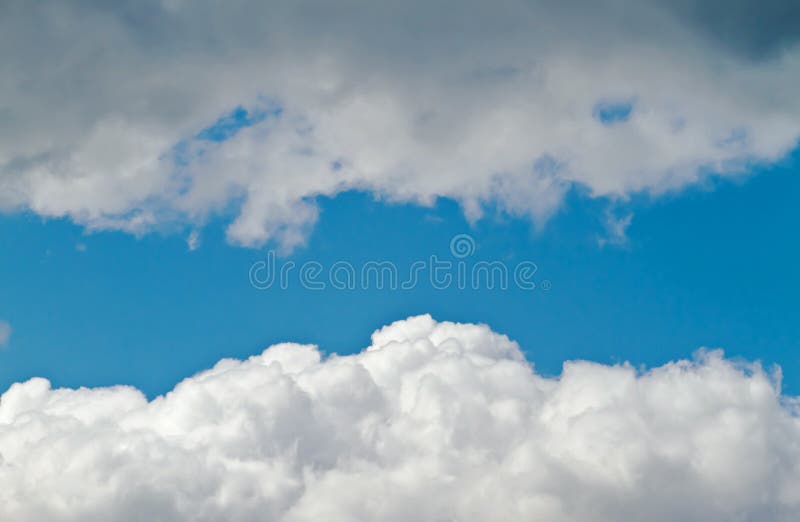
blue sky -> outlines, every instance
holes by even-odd
[[[518,341],[540,372],[557,375],[564,360],[582,358],[607,363],[626,361],[651,366],[687,356],[700,347],[724,348],[728,355],[783,366],[786,392],[800,393],[800,324],[797,320],[800,255],[796,202],[800,194],[797,160],[792,156],[776,167],[762,169],[734,181],[709,179],[706,184],[656,199],[640,197],[614,205],[616,214],[633,214],[626,245],[599,245],[610,202],[591,199],[573,190],[558,214],[539,231],[526,220],[491,214],[470,226],[455,203],[443,199],[432,208],[381,202],[357,191],[321,201],[321,216],[305,247],[282,259],[319,262],[389,260],[403,267],[434,254],[447,258],[450,237],[468,232],[478,245],[474,260],[533,261],[539,266],[537,277],[553,282],[551,291],[434,289],[424,284],[411,291],[370,290],[313,292],[296,285],[259,291],[249,285],[248,270],[273,244],[257,250],[230,246],[224,239],[223,222],[212,222],[202,232],[200,249],[189,251],[182,235],[152,234],[139,238],[115,232],[87,233],[69,222],[30,215],[5,215],[0,222],[0,243],[7,254],[0,258],[0,314],[14,327],[10,343],[0,354],[0,387],[42,374],[61,387],[132,384],[152,395],[167,391],[180,379],[209,366],[222,357],[245,357],[281,340],[315,343],[327,352],[353,353],[369,344],[368,332],[398,318],[429,312],[438,320],[482,322]]]

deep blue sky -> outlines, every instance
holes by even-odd
[[[0,388],[35,375],[50,378],[57,386],[135,385],[151,395],[167,391],[179,380],[225,357],[247,357],[280,340],[317,343],[327,352],[351,353],[368,345],[371,331],[396,319],[427,312],[440,320],[483,322],[518,341],[541,372],[558,374],[562,361],[575,358],[652,365],[690,356],[698,347],[721,347],[730,355],[782,365],[787,393],[800,394],[800,324],[798,320],[800,196],[799,161],[794,158],[738,181],[717,181],[654,200],[644,198],[622,204],[618,211],[634,213],[627,246],[598,246],[608,202],[589,199],[575,191],[560,212],[539,232],[525,220],[492,215],[470,227],[454,203],[443,200],[434,208],[386,204],[354,192],[323,202],[320,219],[307,245],[289,257],[299,262],[315,258],[327,266],[340,259],[359,263],[370,259],[390,260],[403,267],[434,254],[447,257],[450,238],[457,233],[471,233],[479,247],[473,259],[537,262],[537,278],[552,281],[551,291],[435,290],[425,284],[412,291],[308,291],[295,284],[289,289],[253,290],[248,281],[248,268],[267,252],[230,246],[224,242],[224,222],[211,223],[203,232],[201,248],[190,253],[182,235],[150,235],[139,239],[120,233],[85,234],[78,226],[58,220],[44,222],[34,215],[0,217],[0,316],[13,326],[11,344],[0,352]]]

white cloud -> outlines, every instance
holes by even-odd
[[[182,381],[173,391],[150,402],[134,388],[52,389],[44,378],[13,385],[0,400],[0,518],[17,522],[49,520],[272,521],[404,521],[413,520],[598,522],[612,520],[647,521],[795,521],[800,504],[800,422],[797,399],[780,396],[775,379],[757,367],[732,363],[716,351],[641,373],[627,365],[609,366],[578,361],[566,363],[560,378],[542,378],[528,365],[515,343],[483,326],[440,323],[425,315],[396,323],[373,334],[372,346],[355,355],[323,359],[316,347],[281,344],[245,361],[222,360],[212,369]]]
[[[10,324],[6,321],[0,320],[0,347],[7,345],[11,337],[12,331]]]
[[[189,251],[193,251],[197,250],[200,246],[201,241],[199,233],[197,230],[194,230],[187,235],[186,241],[187,247]]]
[[[784,3],[724,5],[725,20],[689,2],[607,0],[588,3],[516,0],[485,2],[303,2],[210,1],[30,2],[11,0],[0,11],[0,210],[30,209],[44,216],[66,216],[90,228],[113,228],[137,232],[200,226],[214,214],[234,214],[227,235],[235,243],[254,246],[273,238],[288,248],[300,244],[317,217],[315,197],[353,189],[369,191],[383,198],[427,204],[441,196],[458,200],[471,220],[479,217],[484,203],[497,203],[502,210],[543,222],[559,205],[565,191],[578,184],[594,196],[623,197],[639,191],[658,193],[691,184],[706,172],[737,173],[754,163],[775,161],[795,146],[800,130],[800,102],[795,91],[800,72],[794,9]],[[271,114],[221,144],[194,137],[237,106]],[[627,119],[607,126],[596,117],[597,105],[623,99],[633,107]]]
[[[629,240],[627,233],[633,219],[633,213],[629,213],[619,216],[610,209],[607,209],[605,216],[605,236],[598,237],[598,243],[601,248],[606,245],[619,246],[624,246],[628,244]]]

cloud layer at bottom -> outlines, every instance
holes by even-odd
[[[371,346],[357,355],[322,358],[316,347],[281,343],[245,361],[223,359],[212,369],[184,380],[166,395],[150,401],[134,388],[54,389],[43,378],[13,385],[0,399],[0,519],[12,521],[318,521],[611,521],[790,521],[800,510],[800,424],[796,399],[781,396],[776,378],[755,365],[735,364],[716,351],[641,373],[628,365],[612,366],[568,361],[558,379],[538,376],[514,342],[482,325],[440,323],[422,315],[394,323],[373,334]]]

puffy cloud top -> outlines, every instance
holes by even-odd
[[[315,346],[279,344],[245,361],[223,359],[213,368],[183,381],[169,393],[150,401],[134,388],[54,389],[43,378],[13,385],[0,399],[0,519],[18,522],[63,521],[362,521],[455,520],[467,522],[535,520],[585,522],[616,520],[645,521],[794,521],[800,509],[800,428],[796,399],[780,396],[776,380],[756,365],[734,364],[715,351],[641,373],[628,365],[608,366],[579,361],[566,363],[560,378],[537,376],[515,343],[483,326],[436,322],[423,315],[393,324],[375,333],[370,347],[355,355],[323,358]]]
[[[738,173],[754,162],[776,161],[795,145],[800,131],[800,103],[794,89],[800,81],[800,14],[792,2],[742,0],[719,2],[605,0],[592,2],[542,0],[366,2],[211,0],[41,1],[5,0],[0,15],[0,210],[30,209],[44,216],[66,216],[91,228],[117,228],[141,233],[154,228],[196,227],[215,214],[233,215],[227,234],[232,242],[256,246],[272,238],[289,248],[300,243],[317,216],[315,197],[360,189],[388,199],[427,204],[442,196],[458,200],[471,220],[479,217],[485,204],[542,221],[558,207],[565,191],[577,185],[593,196],[620,198],[642,191],[657,193],[682,187],[709,172]]]

